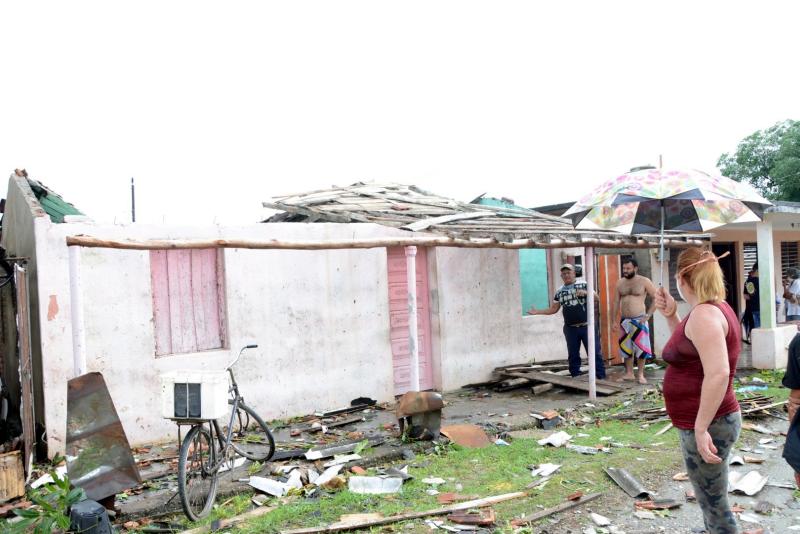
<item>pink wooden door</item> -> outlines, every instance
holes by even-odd
[[[393,357],[395,394],[400,395],[410,389],[410,355],[408,335],[408,307],[406,269],[406,259],[404,247],[387,247],[390,325],[390,337]],[[419,368],[420,388],[424,390],[433,388],[433,375],[431,353],[431,333],[428,288],[427,256],[425,247],[417,247],[416,263],[419,351]]]

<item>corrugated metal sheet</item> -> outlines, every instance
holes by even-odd
[[[84,215],[73,205],[63,200],[63,198],[40,183],[29,179],[28,182],[39,203],[54,223],[63,223],[65,215]]]

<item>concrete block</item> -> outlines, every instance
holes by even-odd
[[[775,328],[764,328],[754,329],[751,334],[752,346],[752,363],[754,368],[759,369],[785,369],[788,361],[788,346],[794,336],[797,332],[797,327],[793,325],[779,326]]]

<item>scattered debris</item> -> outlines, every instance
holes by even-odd
[[[352,466],[350,469],[351,473],[355,474],[356,475],[365,475],[367,474],[367,470],[362,467],[358,466]]]
[[[571,509],[598,498],[601,494],[599,493],[594,493],[580,498],[566,501],[554,507],[539,511],[534,513],[529,516],[525,515],[524,519],[514,520],[510,523],[515,527],[519,527],[528,526],[541,519],[560,512]]]
[[[408,466],[403,466],[405,467],[399,468],[391,467],[385,470],[386,475],[401,478],[405,482],[414,478],[413,476],[408,473]]]
[[[477,425],[465,424],[455,425],[446,426],[441,428],[441,434],[447,437],[449,440],[458,445],[469,448],[481,448],[490,445],[491,442],[483,429]]]
[[[406,434],[413,439],[433,440],[439,438],[441,423],[441,414],[444,404],[441,393],[435,392],[420,392],[408,391],[402,395],[397,404],[396,413],[400,427],[401,434]]]
[[[400,492],[403,484],[403,479],[395,477],[378,477],[354,476],[349,478],[348,488],[351,492],[359,494],[388,494]]]
[[[693,489],[687,489],[685,492],[685,497],[687,502],[696,502],[696,497],[695,493]]]
[[[362,457],[358,454],[351,454],[347,455],[335,455],[334,459],[324,464],[323,467],[328,468],[336,465],[345,464],[354,461],[362,459]]]
[[[526,496],[525,492],[514,492],[465,502],[425,511],[404,513],[392,516],[365,520],[359,522],[345,523],[336,523],[327,525],[283,531],[283,534],[315,534],[325,532],[335,532],[367,528],[433,516],[444,515],[459,511],[490,506],[497,503],[519,498]]]
[[[430,478],[426,478],[422,479],[422,482],[426,484],[435,485],[440,485],[445,483],[446,482],[444,479],[436,477],[428,477]]]
[[[655,436],[661,436],[672,428],[673,428],[673,424],[672,423],[668,423],[667,425],[656,433]]]
[[[25,471],[22,458],[22,450],[16,450],[14,451],[0,454],[0,503],[26,495],[25,494]]]
[[[562,467],[558,464],[544,463],[546,464],[541,464],[531,471],[531,475],[534,477],[539,476],[544,477],[548,477]]]
[[[384,517],[381,513],[357,513],[355,514],[345,514],[340,517],[340,523],[357,523],[371,520],[380,519]]]
[[[583,391],[589,391],[589,385],[588,380],[583,380],[579,378],[574,378],[557,375],[552,373],[534,370],[505,372],[505,376],[512,378],[521,378],[526,379],[530,382],[540,382],[553,384],[561,387]],[[596,382],[596,393],[602,395],[612,395],[624,390],[627,387],[620,384],[598,379]],[[520,384],[519,386],[527,384]]]
[[[653,512],[645,510],[637,510],[634,512],[634,516],[640,519],[655,520],[656,516]]]
[[[343,466],[344,465],[339,464],[328,468],[321,474],[315,479],[313,483],[317,486],[322,486],[326,484],[339,474]]]
[[[88,499],[97,501],[113,496],[127,489],[138,486],[142,483],[131,448],[102,374],[98,372],[90,372],[67,381],[67,405],[66,466],[69,479],[73,485],[84,489]]]
[[[331,446],[311,449],[303,453],[306,459],[312,461],[351,453],[360,447],[363,448],[362,442],[351,442],[353,443],[338,444]],[[384,442],[385,438],[381,436],[374,436],[367,439],[368,446],[377,446]],[[273,456],[272,461],[277,460]]]
[[[750,430],[756,432],[769,435],[773,435],[777,433],[763,426],[750,423],[742,423],[742,429],[746,430]]]
[[[571,435],[563,431],[559,431],[543,439],[538,440],[538,444],[542,446],[549,445],[556,447],[560,447],[565,445],[568,441],[572,439]]]
[[[740,456],[732,456],[729,460],[729,465],[744,465],[744,459]]]
[[[566,499],[569,501],[579,501],[584,494],[583,491],[579,490],[567,496]]]
[[[459,524],[483,526],[490,526],[494,524],[496,520],[496,514],[492,508],[488,508],[484,510],[469,511],[460,511],[449,514],[446,518],[451,522]]]
[[[741,492],[751,497],[761,491],[768,481],[768,476],[762,475],[757,471],[753,470],[744,475],[738,472],[730,472],[729,479],[728,491],[732,493],[735,492]]]
[[[689,479],[688,473],[684,472],[680,472],[676,474],[671,478],[675,481],[688,481]]]
[[[231,528],[242,523],[267,514],[276,509],[276,507],[266,507],[262,506],[239,515],[228,518],[215,521],[207,525],[184,531],[184,534],[203,534],[209,532]]]
[[[766,501],[758,501],[754,507],[754,511],[760,514],[767,515],[773,511],[774,507],[770,502]]]
[[[581,454],[594,455],[600,452],[609,453],[610,449],[606,447],[593,447],[578,445],[567,443],[566,447],[567,449]]]
[[[610,467],[605,469],[606,474],[621,488],[632,498],[638,498],[649,497],[653,493],[644,488],[640,481],[639,481],[625,469]]]
[[[267,477],[251,476],[249,480],[248,484],[257,490],[277,497],[281,497],[285,495],[291,487],[287,484]]]
[[[634,505],[636,509],[651,510],[667,510],[677,508],[683,504],[673,499],[666,498],[664,499],[658,499],[635,501]]]
[[[437,497],[437,501],[441,504],[451,504],[458,501],[463,501],[470,500],[476,498],[473,496],[468,496],[462,495],[455,493],[450,492],[446,493],[440,493]]]
[[[592,521],[596,525],[600,527],[604,527],[610,525],[611,521],[606,517],[593,512],[588,515]]]
[[[36,480],[30,484],[30,488],[34,489],[38,488],[46,484],[50,484],[54,482],[54,480],[50,473],[47,473]],[[56,468],[55,473],[59,480],[63,480],[64,475],[66,475],[67,469],[65,464]]]
[[[745,522],[758,524],[763,520],[754,514],[748,513],[742,513],[740,514],[739,515],[739,520]]]
[[[510,444],[504,440],[499,438],[494,442],[495,445],[502,446],[510,446]]]
[[[540,395],[544,393],[553,389],[554,385],[551,383],[542,384],[536,385],[531,388],[531,393],[534,395]]]

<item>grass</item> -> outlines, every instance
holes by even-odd
[[[442,492],[451,491],[470,496],[482,497],[523,490],[532,480],[528,466],[543,463],[555,463],[563,465],[544,488],[530,491],[528,497],[499,504],[494,507],[500,519],[498,527],[508,527],[508,521],[562,502],[567,495],[579,490],[586,494],[607,491],[615,484],[603,473],[603,467],[624,467],[644,481],[658,474],[673,473],[680,461],[675,431],[655,438],[656,427],[642,429],[639,424],[613,421],[582,429],[571,427],[564,429],[574,436],[581,432],[589,437],[574,437],[573,442],[580,445],[598,445],[603,437],[611,437],[614,442],[644,446],[646,451],[629,447],[612,448],[610,454],[582,455],[563,448],[540,447],[534,439],[515,438],[509,446],[491,446],[481,449],[467,449],[456,446],[440,447],[438,453],[418,457],[408,470],[416,478],[404,484],[402,493],[395,495],[360,495],[345,491],[326,493],[315,499],[298,499],[281,505],[273,512],[239,527],[237,533],[272,532],[289,528],[320,525],[337,522],[342,514],[377,512],[388,515],[439,508],[437,498],[425,492],[433,487],[420,481],[427,477],[441,477],[447,482],[436,489]],[[239,497],[223,511],[216,511],[212,519],[234,515],[247,508],[247,501]]]

